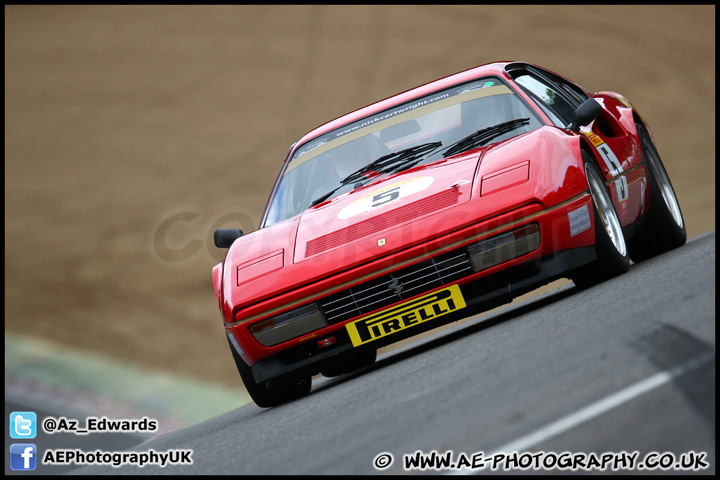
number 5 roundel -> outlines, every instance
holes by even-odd
[[[390,205],[397,202],[403,198],[422,191],[429,187],[434,181],[433,177],[426,176],[424,177],[418,177],[392,184],[371,192],[358,199],[340,211],[337,218],[346,219],[361,214],[370,212],[375,209]]]

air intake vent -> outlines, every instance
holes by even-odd
[[[404,223],[425,214],[448,207],[457,203],[458,199],[458,189],[448,189],[418,201],[405,205],[383,214],[372,217],[350,226],[323,236],[315,238],[307,243],[306,257],[316,255],[331,249],[378,232],[396,225]]]

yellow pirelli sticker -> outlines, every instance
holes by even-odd
[[[353,345],[356,347],[370,342],[461,309],[467,307],[458,284],[454,284],[448,287],[370,315],[364,317],[347,324],[346,327]]]
[[[585,131],[583,132],[593,144],[596,148],[597,147],[605,142],[597,135],[590,131]]]

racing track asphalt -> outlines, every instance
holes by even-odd
[[[571,284],[529,301],[511,305],[490,316],[472,318],[451,329],[383,355],[373,367],[351,375],[315,382],[310,396],[269,410],[250,404],[210,420],[142,443],[131,450],[193,449],[191,466],[151,467],[82,467],[74,473],[169,474],[374,474],[373,459],[382,451],[394,455],[394,462],[383,473],[403,473],[403,454],[453,451],[454,457],[511,448],[522,452],[639,452],[639,459],[651,452],[706,452],[707,473],[715,472],[715,236],[713,232],[691,240],[682,248],[635,266],[626,274],[582,292]],[[435,473],[463,473],[447,470]]]

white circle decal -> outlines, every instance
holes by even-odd
[[[340,211],[337,218],[346,219],[358,215],[372,211],[372,210],[393,204],[408,196],[422,191],[429,187],[433,182],[435,178],[426,176],[427,177],[418,177],[388,185],[363,196],[352,203]]]

